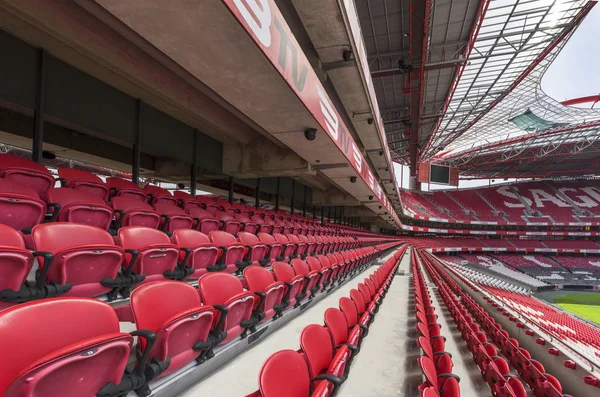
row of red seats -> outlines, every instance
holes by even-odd
[[[108,300],[114,300],[120,295],[129,297],[129,288],[135,284],[167,279],[196,279],[209,272],[241,273],[248,266],[266,266],[276,261],[289,261],[295,258],[307,259],[311,271],[342,268],[359,258],[374,254],[376,250],[371,247],[359,248],[357,242],[342,242],[338,239],[312,243],[293,242],[281,235],[279,240],[267,234],[256,236],[243,232],[237,237],[222,231],[212,231],[208,236],[198,231],[186,229],[176,230],[171,237],[155,229],[131,226],[122,228],[114,239],[108,232],[95,227],[81,224],[56,222],[38,225],[32,229],[31,240],[32,252],[25,248],[25,243],[19,232],[0,224],[0,236],[2,240],[0,247],[0,305],[6,306],[11,304],[60,295],[94,297],[108,294]],[[34,263],[37,257],[38,267],[34,284],[28,283],[27,279]]]
[[[378,252],[362,248],[361,253],[334,273],[318,273],[315,284],[313,274],[296,274],[296,266],[281,262],[274,263],[272,272],[260,267],[249,267],[244,271],[245,289],[241,279],[226,273],[209,273],[199,278],[197,291],[191,284],[175,281],[153,281],[133,290],[130,301],[137,330],[129,334],[120,332],[119,318],[114,309],[107,304],[95,299],[74,297],[51,298],[15,306],[0,312],[0,395],[7,397],[60,397],[68,389],[70,395],[108,397],[122,396],[133,390],[141,396],[150,394],[148,383],[152,380],[174,372],[195,361],[200,364],[214,355],[213,349],[240,337],[244,337],[260,324],[273,319],[287,309],[291,310],[303,299],[309,299],[330,281],[340,280],[361,270]],[[134,368],[127,367],[135,336],[138,336],[137,362]],[[275,280],[280,274],[282,279],[288,277],[291,281]],[[380,249],[391,248],[388,243]],[[22,348],[35,345],[35,349]],[[50,331],[46,324],[52,324]]]
[[[383,265],[350,292],[350,297],[341,297],[339,303],[339,308],[328,308],[324,315],[324,326],[313,324],[304,328],[300,336],[300,350],[282,350],[270,356],[262,366],[259,377],[259,390],[246,397],[307,397],[324,397],[333,396],[347,378],[352,361],[359,352],[362,341],[368,333],[368,329],[393,279],[399,261],[406,249],[405,245]]]
[[[417,259],[416,251],[414,248],[411,252],[411,258],[413,273],[413,283],[418,335],[417,344],[421,350],[422,354],[417,360],[423,374],[424,382],[419,386],[420,396],[425,397],[460,397],[459,377],[451,373],[453,367],[452,356],[444,351],[446,338],[441,335],[441,327],[437,322],[437,316],[435,312],[435,308],[432,304],[427,286]]]
[[[557,378],[547,373],[541,363],[532,359],[529,351],[519,346],[519,342],[510,336],[494,318],[470,296],[447,274],[439,266],[431,257],[423,254],[424,260],[432,278],[438,287],[444,301],[466,341],[475,361],[480,368],[486,381],[494,393],[501,397],[506,396],[524,397],[528,394],[519,378],[510,375],[511,366],[516,369],[522,379],[531,389],[536,397],[570,397],[563,394],[561,385]]]
[[[68,168],[59,168],[58,172],[61,188],[54,188],[55,182],[49,170],[42,165],[23,158],[9,155],[0,155],[0,224],[5,224],[17,230],[29,233],[30,229],[45,220],[89,224],[114,232],[123,226],[143,226],[160,229],[168,233],[181,229],[193,229],[208,233],[213,230],[223,230],[235,235],[241,230],[254,234],[260,232],[302,235],[326,236],[356,234],[356,230],[330,225],[320,225],[315,219],[252,207],[204,196],[195,197],[183,191],[176,191],[172,195],[168,190],[148,184],[143,189],[131,181],[114,177],[107,178],[105,183],[96,175],[85,171]],[[360,235],[377,235],[363,230]]]

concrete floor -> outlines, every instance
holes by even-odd
[[[208,377],[178,396],[183,397],[203,397],[207,396],[224,397],[242,397],[258,389],[257,381],[261,366],[268,357],[279,350],[299,348],[299,337],[302,330],[309,324],[323,324],[323,314],[328,307],[338,307],[339,297],[348,296],[350,289],[354,288],[377,268],[372,266],[348,282],[329,296],[308,309],[298,317],[291,321],[273,334],[269,336]],[[397,250],[393,250],[380,260],[381,264]]]
[[[404,270],[405,275],[397,275],[392,283],[375,319],[369,329],[369,333],[362,343],[360,352],[353,361],[348,379],[339,390],[338,397],[394,397],[398,396],[415,397],[419,395],[417,388],[421,382],[421,371],[416,362],[420,352],[416,344],[415,315],[412,299],[412,275],[410,271],[410,250],[408,250],[401,262],[399,270]]]

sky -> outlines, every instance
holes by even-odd
[[[598,4],[591,11],[570,39],[544,76],[542,80],[542,88],[546,94],[560,101],[585,96],[600,94],[600,4]],[[408,188],[408,167],[393,163],[398,181],[398,185],[402,188]],[[488,180],[466,181],[459,181],[459,188],[482,186],[495,183],[507,183],[502,179],[497,179],[493,182]],[[431,190],[448,188],[443,185],[431,185]],[[427,186],[423,186],[423,190],[427,190]],[[595,106],[600,108],[600,103]]]

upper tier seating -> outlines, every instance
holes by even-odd
[[[461,254],[461,257],[469,261],[494,271],[498,273],[509,277],[531,286],[537,287],[546,285],[547,284],[526,274],[508,267],[496,259],[488,255],[476,254]]]
[[[600,222],[600,190],[595,181],[540,181],[466,189],[442,191],[431,193],[422,193],[401,191],[402,201],[409,216],[414,214],[424,217],[444,219],[454,219],[464,222],[472,221],[476,218],[482,221],[503,223],[507,221],[524,224],[528,222],[559,223]],[[469,210],[466,213],[461,206]]]
[[[596,256],[585,257],[565,256],[552,256],[552,260],[553,259],[558,262],[563,266],[569,269],[592,269],[600,272],[600,257]]]

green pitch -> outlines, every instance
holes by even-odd
[[[554,303],[566,310],[596,323],[600,325],[600,294],[566,294],[554,298]]]

